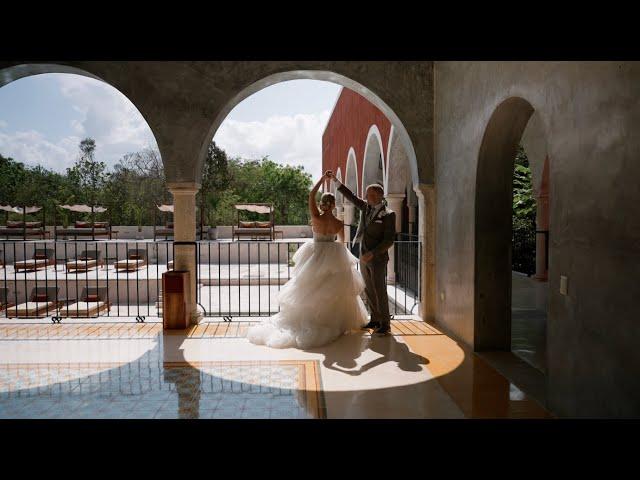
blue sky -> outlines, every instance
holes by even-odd
[[[57,171],[63,171],[74,163],[77,156],[79,140],[87,136],[94,138],[97,144],[97,158],[112,166],[125,154],[148,147],[156,147],[154,138],[144,119],[128,99],[107,84],[90,78],[68,74],[44,74],[21,79],[0,88],[0,153],[30,165],[38,164]],[[247,98],[232,110],[216,134],[215,141],[230,154],[250,158],[259,158],[265,155],[280,163],[302,165],[316,177],[321,173],[321,136],[340,90],[336,84],[311,80],[294,80],[268,87]]]

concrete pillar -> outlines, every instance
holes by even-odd
[[[348,202],[343,205],[343,213],[344,231],[345,241],[349,243],[349,246],[351,246],[350,241],[350,234],[351,230],[350,225],[352,225],[354,221],[355,217],[355,206]]]
[[[196,238],[196,194],[200,188],[199,184],[188,182],[182,183],[168,183],[167,187],[174,197],[174,236],[175,242],[195,242]],[[197,269],[196,260],[196,245],[174,245],[174,270],[189,271],[191,284],[188,300],[189,307],[191,312],[191,324],[197,324],[202,319],[197,307],[196,298],[197,287],[196,280]]]
[[[402,217],[403,211],[402,204],[405,197],[404,193],[391,193],[386,195],[386,198],[389,208],[396,213],[396,219],[395,228],[397,233],[401,232],[402,224]],[[395,250],[393,246],[389,250],[389,255],[390,259],[387,268],[387,284],[395,284],[396,280],[395,273]]]
[[[354,205],[349,203],[345,203],[343,207],[344,217],[344,223],[349,225],[353,224],[355,216],[355,207]]]
[[[547,250],[547,236],[543,232],[549,232],[549,216],[548,195],[542,194],[536,197],[536,230],[542,233],[536,233],[536,272],[533,278],[540,281],[548,281],[547,260],[546,254]]]
[[[414,190],[418,198],[420,217],[418,220],[418,236],[421,243],[421,301],[419,307],[419,313],[424,321],[435,321],[436,313],[435,259],[435,248],[436,234],[435,230],[436,208],[436,203],[435,186],[432,184],[419,184],[414,186]]]
[[[402,206],[405,195],[404,193],[390,193],[385,196],[387,201],[389,208],[396,213],[396,232],[401,232],[402,224],[402,220],[403,210]]]
[[[417,207],[414,205],[409,205],[408,208],[408,215],[409,233],[411,234],[415,234],[416,230],[416,226],[417,218],[416,220],[417,212]]]

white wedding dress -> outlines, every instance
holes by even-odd
[[[286,348],[291,347],[303,349],[318,347],[329,343],[351,330],[358,329],[367,323],[367,310],[360,296],[365,287],[363,278],[356,268],[358,260],[342,243],[335,241],[335,235],[321,235],[314,232],[313,242],[306,242],[295,253],[292,258],[294,265],[291,278],[278,293],[280,312],[249,328],[247,336],[252,343],[278,348]]]

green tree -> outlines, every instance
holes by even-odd
[[[71,182],[74,187],[76,200],[89,205],[96,205],[103,200],[102,194],[106,179],[106,163],[95,160],[96,142],[90,138],[84,138],[79,145],[80,154],[73,167],[68,170],[67,174]]]

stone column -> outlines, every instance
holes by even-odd
[[[416,230],[415,223],[416,225],[416,221],[417,207],[414,205],[408,205],[408,215],[409,233],[411,234],[415,234]]]
[[[168,183],[167,187],[174,197],[174,242],[195,242],[196,236],[196,195],[200,187],[199,184],[188,182],[179,182],[175,183]],[[197,307],[196,298],[197,287],[196,278],[197,271],[196,258],[196,247],[192,245],[174,245],[174,270],[179,271],[189,271],[191,285],[188,300],[189,308],[191,312],[191,324],[197,324],[202,319]]]
[[[402,226],[402,217],[403,211],[402,204],[405,197],[404,193],[390,193],[385,196],[387,201],[389,208],[396,213],[395,224],[396,233],[400,233]],[[395,284],[396,280],[395,271],[395,248],[392,246],[389,250],[389,255],[390,259],[387,268],[387,284]]]
[[[435,186],[432,184],[419,184],[413,187],[418,198],[420,217],[418,220],[418,236],[421,243],[421,301],[419,307],[419,313],[424,321],[435,321],[436,311],[435,262],[435,248],[436,234],[435,230],[436,208],[436,203]]]
[[[343,221],[345,225],[344,228],[345,236],[345,240],[351,248],[350,239],[350,234],[351,230],[350,225],[352,225],[354,221],[355,213],[355,206],[349,202],[345,202],[343,209],[344,209],[343,214]]]
[[[544,233],[536,233],[536,272],[533,278],[540,281],[548,281],[547,262],[546,254],[547,250],[547,238]],[[549,231],[549,215],[548,196],[544,191],[536,197],[536,231]]]

